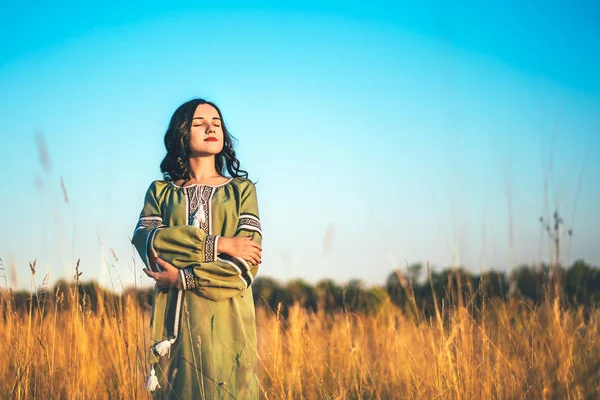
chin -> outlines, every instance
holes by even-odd
[[[222,152],[223,146],[218,145],[220,146],[208,146],[201,148],[195,149],[191,149],[191,152],[190,157],[200,157],[215,156]]]

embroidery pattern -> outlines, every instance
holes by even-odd
[[[194,275],[190,267],[182,269],[183,277],[182,281],[184,286],[184,290],[196,289],[196,284]]]
[[[208,235],[206,238],[205,245],[205,257],[206,261],[213,261],[215,260],[216,240],[216,236],[212,235]]]
[[[209,232],[209,220],[210,216],[209,207],[209,200],[213,191],[213,187],[202,185],[197,185],[191,186],[185,188],[187,194],[189,215],[188,220],[189,225],[195,226],[203,230],[207,235]]]
[[[161,226],[162,226],[162,218],[159,216],[143,216],[145,217],[140,217],[140,218],[134,230],[134,236],[140,229],[149,228],[155,228]]]
[[[260,221],[257,217],[251,214],[246,213],[242,213],[240,216],[237,229],[238,231],[242,230],[246,230],[258,232],[262,237],[262,231]]]

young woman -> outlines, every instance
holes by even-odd
[[[147,191],[143,208],[132,241],[146,266],[144,272],[156,282],[151,324],[152,345],[149,354],[151,369],[146,388],[159,398],[200,399],[258,399],[257,346],[254,305],[251,285],[261,262],[262,236],[255,186],[247,178],[247,172],[241,169],[220,111],[215,104],[201,99],[194,99],[180,106],[172,116],[164,141],[167,153],[160,166],[165,179],[153,182]]]

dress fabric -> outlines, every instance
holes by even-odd
[[[159,289],[155,287],[151,323],[151,346],[167,340],[171,346],[163,357],[153,347],[148,353],[149,368],[154,367],[160,388],[152,392],[154,398],[183,399],[258,399],[256,322],[252,290],[252,283],[259,267],[241,258],[216,253],[219,237],[249,236],[258,243],[263,243],[255,185],[245,178],[232,178],[223,184],[214,186],[196,184],[183,187],[170,182],[154,181],[147,190],[143,208],[132,241],[147,267],[156,272],[161,268],[151,260],[153,253],[178,268],[183,282],[183,289]]]

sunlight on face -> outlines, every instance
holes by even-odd
[[[208,104],[201,104],[197,106],[194,114],[190,131],[190,157],[213,155],[220,153],[223,148],[224,140],[221,120],[219,114],[215,108]]]

